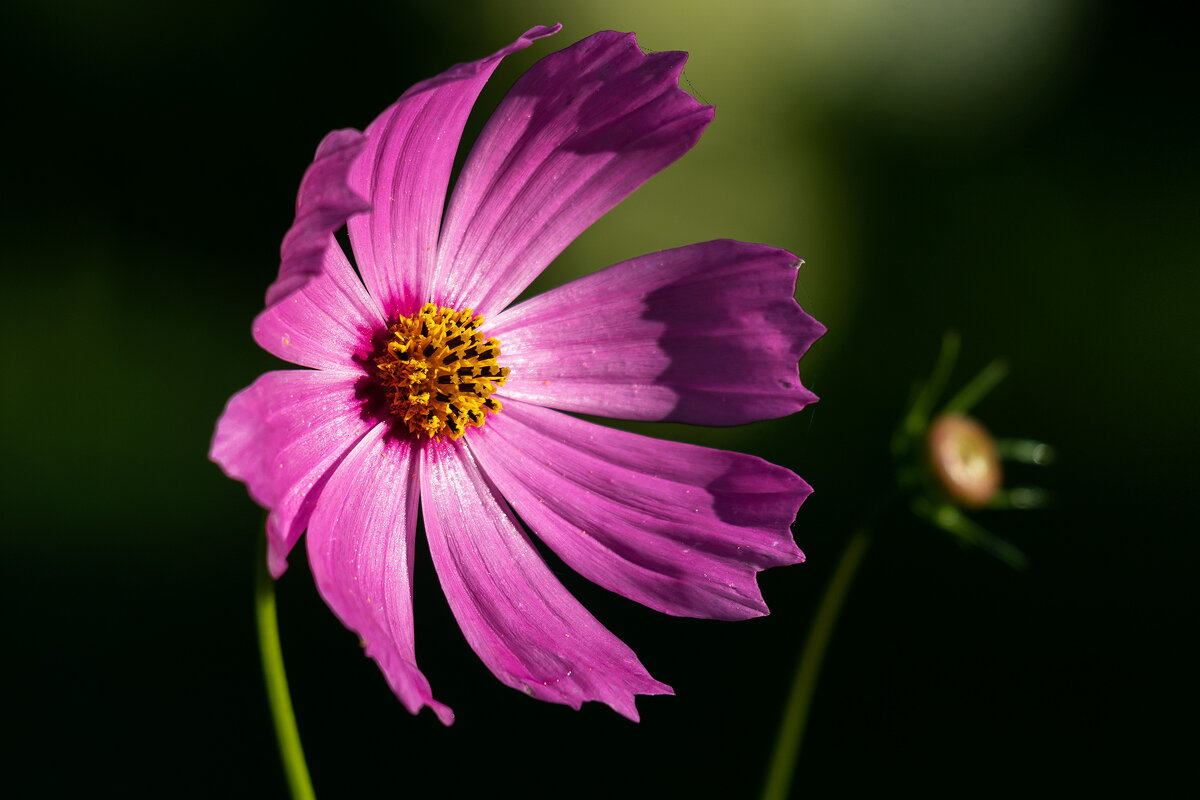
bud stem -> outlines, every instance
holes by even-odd
[[[871,539],[869,528],[863,527],[851,537],[826,588],[801,653],[777,737],[761,800],[783,800],[787,797],[810,712],[812,699],[829,642],[845,599]]]

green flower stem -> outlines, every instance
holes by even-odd
[[[802,651],[781,723],[762,796],[763,800],[785,800],[789,790],[811,707],[811,702],[829,642],[848,591],[871,539],[871,532],[865,527],[858,530],[849,541],[824,593]]]
[[[266,538],[264,534],[259,551],[255,585],[255,611],[264,677],[282,763],[293,800],[316,800],[311,782],[302,747],[289,692],[278,629],[274,581],[267,568]]]

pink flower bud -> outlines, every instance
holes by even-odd
[[[1002,484],[1002,470],[995,442],[992,436],[979,422],[968,416],[956,413],[947,413],[936,418],[929,428],[926,439],[927,457],[931,473],[937,485],[954,502],[962,507],[977,508],[987,505]]]

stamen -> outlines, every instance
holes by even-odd
[[[482,427],[487,416],[502,411],[502,404],[490,395],[506,382],[509,370],[495,361],[502,354],[497,339],[486,339],[478,331],[484,320],[469,309],[458,311],[428,303],[410,317],[402,317],[389,328],[389,336],[374,359],[376,374],[386,390],[389,412],[403,422],[410,433],[435,438],[444,434],[458,440],[471,427]]]

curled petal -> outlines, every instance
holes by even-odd
[[[699,103],[676,85],[687,54],[678,52],[642,53],[633,35],[603,31],[542,59],[518,81],[490,119],[468,157],[450,202],[438,255],[438,271],[430,299],[452,306],[470,306],[486,317],[505,307],[580,233],[642,183],[692,148],[713,115],[713,109]]]
[[[574,570],[606,588],[667,614],[720,619],[743,619],[768,613],[754,577],[760,569],[804,560],[789,531],[798,509],[812,489],[794,473],[753,456],[644,437],[603,427],[547,409],[510,400],[501,413],[472,435],[471,446],[487,476],[534,532]]]
[[[332,131],[320,142],[313,162],[303,176],[297,199],[295,221],[285,235],[281,248],[281,263],[277,280],[267,289],[266,304],[269,308],[300,289],[323,270],[326,250],[337,245],[332,235],[346,223],[348,218],[371,207],[349,186],[348,177],[352,164],[367,143],[362,133],[350,129]]]
[[[627,419],[664,420],[710,425],[732,425],[792,414],[817,398],[800,383],[797,361],[826,329],[800,308],[793,297],[799,260],[786,250],[721,239],[642,256],[576,280],[498,314],[487,331],[502,341],[505,365],[512,369],[502,396],[561,409]]]
[[[419,495],[416,458],[410,441],[387,436],[390,425],[380,423],[345,457],[328,481],[309,527],[307,544],[314,577],[322,596],[346,626],[358,634],[367,655],[377,661],[392,689],[412,714],[427,706],[432,708],[444,725],[453,722],[453,711],[433,699],[428,681],[415,664],[412,588],[413,551]]]
[[[510,45],[484,59],[454,66],[442,74],[414,86],[366,128],[367,149],[351,171],[351,184],[372,202],[372,212],[349,222],[349,233],[357,263],[367,285],[390,318],[397,313],[412,313],[420,304],[433,266],[449,177],[466,119],[482,87],[505,56],[529,46],[534,40],[556,33],[561,26],[532,28]]]
[[[583,701],[598,700],[636,722],[635,694],[671,694],[669,687],[651,678],[632,651],[591,616],[556,580],[511,515],[508,506],[481,473],[468,449],[459,443],[436,442],[424,448],[421,475],[422,500],[431,553],[443,590],[471,647],[499,680],[536,698],[579,708]]]
[[[356,395],[353,376],[343,373],[302,370],[267,372],[248,387],[232,397],[218,422],[209,455],[229,476],[245,483],[254,500],[269,510],[268,526],[270,568],[276,578],[286,570],[286,557],[305,528],[331,468],[372,426],[361,414],[361,401]]]

